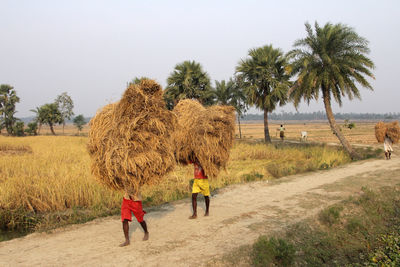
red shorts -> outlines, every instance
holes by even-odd
[[[126,220],[131,221],[132,219],[132,213],[133,211],[134,215],[139,223],[143,221],[143,217],[146,212],[144,211],[143,210],[141,201],[131,201],[133,200],[123,198],[123,200],[121,208],[121,219],[122,221]]]

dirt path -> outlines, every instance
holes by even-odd
[[[321,208],[345,198],[351,194],[357,194],[362,186],[373,187],[400,183],[400,158],[395,155],[392,160],[372,160],[350,164],[335,169],[288,177],[272,182],[260,182],[231,186],[222,190],[211,198],[211,217],[201,217],[196,220],[188,220],[190,212],[190,200],[180,201],[163,207],[146,215],[150,233],[150,240],[146,242],[141,241],[143,234],[137,222],[131,223],[132,241],[130,246],[122,248],[117,246],[123,239],[121,223],[118,217],[112,217],[101,219],[82,225],[77,225],[58,230],[53,233],[32,234],[26,237],[0,243],[0,266],[94,266],[200,266],[241,245],[250,244],[260,235],[272,232],[318,212]],[[201,216],[204,202],[199,202]]]

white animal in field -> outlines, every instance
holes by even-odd
[[[301,141],[307,141],[307,132],[306,131],[302,131],[301,134]]]

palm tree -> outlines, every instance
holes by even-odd
[[[274,49],[271,45],[249,50],[249,58],[242,60],[237,67],[236,70],[240,77],[242,77],[245,88],[248,104],[253,105],[260,109],[264,112],[264,133],[265,141],[270,143],[271,139],[269,134],[268,121],[268,113],[272,112],[279,105],[284,105],[287,100],[287,93],[291,84],[289,80],[290,77],[287,72],[287,60],[280,49]]]
[[[341,132],[336,122],[332,111],[331,102],[332,97],[341,107],[342,103],[342,97],[346,96],[351,100],[355,97],[360,99],[360,93],[355,83],[372,90],[374,90],[364,76],[374,77],[370,70],[374,68],[373,62],[365,55],[369,53],[368,41],[360,36],[351,28],[342,24],[332,24],[328,23],[322,28],[315,22],[315,33],[310,24],[306,22],[307,37],[296,41],[294,46],[299,48],[289,51],[288,55],[292,60],[292,73],[297,75],[297,79],[290,91],[290,96],[294,103],[295,107],[297,107],[302,98],[309,104],[310,99],[318,99],[321,92],[329,124],[332,130],[336,135],[345,149],[352,158],[358,158],[357,154],[352,148]]]
[[[167,80],[168,84],[165,91],[164,96],[167,103],[167,107],[171,109],[176,105],[179,100],[184,99],[196,99],[200,101],[203,105],[211,105],[213,102],[213,94],[210,83],[210,79],[207,73],[203,71],[202,66],[194,61],[183,61],[185,62],[176,65],[174,71],[170,75]]]
[[[237,115],[239,132],[239,137],[242,138],[241,131],[240,118],[247,108],[246,99],[243,89],[241,85],[239,76],[234,79],[230,78],[228,82],[222,80],[221,82],[215,81],[215,86],[214,93],[217,103],[225,105],[230,105],[234,107],[236,111]]]

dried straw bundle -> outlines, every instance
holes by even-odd
[[[162,176],[173,169],[175,162],[171,136],[176,126],[176,118],[174,114],[166,109],[160,85],[151,80],[143,80],[140,84],[130,85],[119,102],[105,106],[90,122],[88,150],[92,158],[92,173],[102,183],[115,190],[126,190],[135,194],[143,184],[153,184],[159,181]]]
[[[179,102],[173,111],[176,115],[178,119],[178,128],[174,136],[175,155],[178,162],[186,164],[196,158],[204,169],[205,173],[208,177],[217,177],[221,167],[225,168],[229,158],[229,153],[233,143],[235,120],[234,108],[230,106],[213,106],[205,109],[199,102],[192,100],[184,100]]]
[[[387,128],[386,124],[383,122],[378,122],[375,126],[375,134],[376,138],[379,143],[383,143],[386,134]]]
[[[400,127],[398,121],[397,121],[389,123],[379,122],[375,125],[375,134],[378,142],[382,143],[385,141],[384,140],[386,134],[391,139],[393,143],[398,143],[400,138]]]
[[[398,121],[396,121],[391,123],[390,123],[387,128],[387,133],[388,137],[392,140],[393,143],[398,143],[400,138],[400,127]]]

